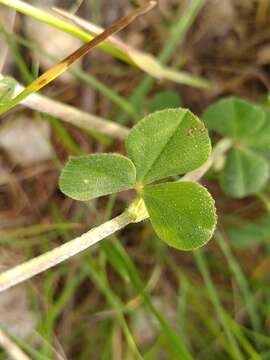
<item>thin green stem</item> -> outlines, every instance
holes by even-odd
[[[117,318],[122,328],[129,346],[133,352],[136,359],[143,360],[143,358],[139,351],[135,341],[132,335],[127,322],[123,314],[125,305],[121,301],[117,296],[117,295],[112,292],[107,282],[97,270],[88,262],[84,267],[86,271],[87,271],[91,278],[101,290],[102,290],[111,306],[115,309]]]
[[[258,314],[258,310],[255,302],[253,298],[251,290],[250,290],[248,282],[239,264],[233,254],[228,244],[225,240],[223,236],[220,231],[216,231],[215,237],[223,253],[226,258],[231,269],[237,280],[241,290],[243,294],[253,327],[255,331],[260,332],[261,328],[261,320]]]
[[[7,44],[13,55],[13,57],[22,76],[24,80],[27,84],[31,83],[33,80],[32,76],[28,69],[24,60],[22,56],[16,47],[16,45],[11,33],[6,32],[2,25],[0,23],[0,32],[3,33],[5,39]]]

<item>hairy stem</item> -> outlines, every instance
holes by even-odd
[[[58,264],[79,253],[126,226],[130,223],[134,221],[134,216],[129,211],[125,211],[120,215],[110,220],[99,226],[92,229],[78,237],[56,248],[41,255],[0,274],[0,292],[5,290],[26,280]]]
[[[129,129],[125,127],[113,122],[95,115],[84,112],[73,107],[51,99],[47,97],[37,94],[31,94],[21,102],[21,104],[33,110],[40,112],[49,114],[57,118],[74,125],[83,128],[93,130],[105,135],[122,140],[126,139],[128,135]],[[14,90],[15,94],[19,93],[25,88],[18,83],[17,84]]]

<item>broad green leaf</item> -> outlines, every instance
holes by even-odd
[[[154,185],[150,185],[145,187],[142,194],[144,200],[153,226],[156,232],[160,238],[172,247],[183,250],[190,250],[195,249],[205,244],[211,237],[215,228],[216,222],[216,217],[214,201],[211,196],[205,188],[197,183],[187,182],[173,182]]]
[[[182,101],[180,97],[177,92],[169,90],[166,91],[159,92],[154,95],[154,96],[151,100],[148,107],[150,113],[153,112],[169,108],[177,108],[181,106],[182,105]]]
[[[142,120],[131,130],[126,144],[129,158],[134,162],[137,172],[137,181],[146,184],[167,177],[189,172],[197,168],[207,160],[210,154],[211,148],[210,140],[206,129],[201,121],[187,109],[167,109],[152,114],[146,117]]]
[[[247,149],[239,148],[233,148],[228,154],[225,165],[220,175],[220,183],[225,193],[237,198],[241,198],[258,192],[266,183],[269,177],[269,168],[266,160],[252,151]]]
[[[213,130],[227,137],[235,139],[243,139],[253,134],[263,126],[264,122],[264,111],[259,107],[251,103],[236,97],[227,97],[215,103],[208,108],[203,115],[203,119],[209,130]]]
[[[132,188],[136,179],[136,170],[132,162],[127,158],[118,154],[95,154],[76,157],[71,157],[70,159],[63,169],[60,179],[60,188],[63,193],[74,199],[84,201],[92,199],[101,196],[126,190]]]

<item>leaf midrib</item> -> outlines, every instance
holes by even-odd
[[[143,178],[142,177],[142,181],[147,178],[147,176],[151,171],[151,170],[154,166],[157,161],[158,161],[162,154],[164,150],[164,148],[166,148],[174,136],[177,130],[180,125],[184,120],[184,119],[188,113],[188,110],[186,110],[184,115],[181,117],[179,121],[175,127],[172,131],[172,134],[171,134],[166,142],[159,152],[157,156],[152,162],[148,168],[148,169]],[[152,180],[153,181],[156,179]]]

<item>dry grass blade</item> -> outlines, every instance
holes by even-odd
[[[146,52],[143,52],[125,43],[115,36],[111,36],[108,40],[108,42],[125,54],[126,53],[133,63],[148,74],[158,79],[164,79],[200,88],[208,88],[212,85],[205,79],[201,78],[198,76],[194,76],[186,72],[175,70],[169,67],[164,66],[156,60],[154,56]],[[101,34],[104,30],[100,27],[75,15],[69,13],[61,9],[57,8],[53,8],[56,12],[65,18],[72,21],[75,24],[79,26],[84,30],[95,36]]]
[[[109,27],[100,34],[87,43],[83,45],[77,50],[55,65],[34,81],[19,94],[13,99],[0,107],[0,114],[4,113],[12,108],[25,98],[32,93],[36,92],[45,86],[59,76],[64,72],[77,60],[91,51],[104,41],[109,37],[114,34],[120,31],[126,27],[138,17],[146,13],[152,9],[156,5],[156,1],[151,1],[146,5],[141,7],[135,10],[126,16],[122,18]]]

